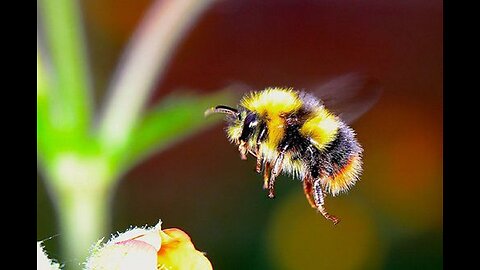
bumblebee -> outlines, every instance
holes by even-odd
[[[256,158],[256,173],[263,173],[263,188],[267,190],[270,198],[275,198],[275,181],[278,175],[283,172],[301,180],[303,184],[303,189],[309,204],[326,218],[336,224],[340,222],[338,218],[328,213],[325,207],[325,198],[328,193],[335,196],[350,189],[359,179],[362,169],[362,154],[363,150],[356,138],[355,132],[339,117],[326,108],[322,100],[307,92],[294,90],[290,88],[280,88],[272,87],[264,90],[249,93],[244,96],[237,108],[220,105],[204,111],[206,116],[215,113],[226,114],[227,127],[226,132],[228,139],[237,146],[242,160],[247,159],[248,152]]]

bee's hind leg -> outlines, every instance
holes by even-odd
[[[315,203],[315,201],[312,194],[313,189],[312,178],[309,176],[305,176],[302,182],[303,182],[303,187],[305,195],[311,207],[317,209],[317,207]]]
[[[341,221],[336,217],[334,216],[329,214],[326,210],[324,206],[325,202],[324,204],[325,195],[322,189],[321,183],[321,179],[319,178],[314,181],[313,186],[313,197],[315,205],[318,211],[327,219],[333,222],[335,226],[336,225]]]

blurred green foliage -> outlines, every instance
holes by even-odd
[[[163,100],[154,109],[137,111],[136,104],[144,105],[145,101],[158,77],[142,78],[150,81],[130,81],[130,88],[120,87],[112,89],[109,98],[126,96],[125,91],[137,91],[137,94],[119,104],[106,102],[107,106],[114,106],[110,111],[115,115],[130,115],[134,123],[123,126],[112,131],[124,134],[127,139],[111,145],[109,140],[105,141],[101,132],[104,122],[95,123],[94,113],[106,109],[94,110],[91,98],[92,94],[90,73],[85,51],[86,45],[83,37],[80,12],[76,1],[41,0],[38,5],[41,16],[40,33],[46,36],[37,39],[37,152],[40,169],[55,206],[61,230],[64,256],[80,262],[86,255],[91,245],[108,231],[110,216],[109,202],[119,177],[130,168],[155,151],[159,151],[206,127],[219,120],[204,120],[203,111],[210,106],[233,99],[233,95],[226,90],[211,94],[174,94]],[[161,1],[152,6],[152,13],[166,18],[163,22],[168,26],[168,20],[181,21],[170,30],[161,25],[157,28],[150,26],[155,23],[148,19],[144,23],[149,30],[136,36],[133,40],[140,48],[147,42],[156,41],[159,45],[159,57],[144,58],[141,52],[137,52],[138,61],[130,61],[136,64],[133,70],[137,69],[141,70],[141,66],[164,68],[175,45],[188,27],[208,4],[208,1],[186,0],[172,4]],[[158,34],[159,39],[153,40],[149,37],[167,30],[174,34],[167,36]],[[127,68],[129,63],[123,63],[119,70]],[[136,46],[129,50],[130,55],[134,55]],[[106,135],[113,139],[117,134]],[[75,264],[66,266],[76,268]],[[183,19],[178,14],[186,15]]]
[[[154,224],[160,216],[166,227],[180,227],[192,236],[198,249],[206,252],[215,269],[283,269],[317,269],[321,266],[330,269],[441,269],[443,262],[443,230],[442,67],[442,26],[443,10],[441,1],[419,1],[409,4],[378,1],[368,1],[353,4],[347,1],[263,1],[223,1],[210,10],[180,47],[160,90],[175,90],[186,85],[203,93],[193,96],[176,93],[166,98],[163,92],[152,96],[151,101],[162,98],[139,118],[129,138],[127,147],[116,158],[125,165],[118,172],[124,180],[118,184],[118,192],[110,198],[113,203],[111,232],[124,230],[132,224]],[[343,219],[338,227],[332,227],[310,209],[304,197],[299,183],[283,176],[278,179],[276,200],[269,200],[261,187],[261,176],[253,172],[254,160],[239,161],[237,150],[227,142],[221,126],[198,133],[202,120],[192,120],[193,129],[189,131],[187,122],[176,122],[191,117],[203,118],[202,104],[215,105],[219,103],[234,106],[238,101],[227,93],[210,96],[208,89],[218,89],[233,79],[248,82],[255,89],[271,86],[291,86],[299,88],[324,76],[334,76],[354,70],[367,70],[383,84],[385,93],[373,109],[352,124],[365,150],[363,177],[348,194],[327,199],[329,210]],[[82,4],[91,41],[92,70],[99,71],[96,83],[104,85],[121,50],[150,1],[119,2],[112,0],[86,0]],[[57,234],[52,217],[52,206],[46,197],[45,182],[39,182],[37,237],[44,238]],[[37,81],[38,110],[45,108],[48,95],[39,95],[51,78],[48,72]],[[64,238],[62,234],[45,243],[55,253],[57,242]],[[197,103],[199,116],[181,109]],[[97,148],[95,140],[88,140],[80,149]],[[62,144],[62,139],[51,136],[51,145]],[[162,120],[154,120],[157,109],[159,115],[170,115]],[[52,121],[38,113],[39,122]],[[42,64],[37,72],[44,73],[48,66]],[[170,147],[180,138],[189,139]],[[41,64],[48,55],[39,54]],[[172,124],[171,131],[160,128]],[[38,135],[39,144],[47,137]],[[99,96],[103,89],[94,89]],[[44,127],[37,127],[39,135]]]

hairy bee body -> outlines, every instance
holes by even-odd
[[[304,191],[311,205],[336,224],[338,219],[328,214],[324,207],[324,198],[327,192],[334,196],[349,189],[359,178],[362,168],[362,148],[356,139],[354,131],[337,116],[333,114],[323,105],[322,101],[308,93],[282,88],[268,88],[262,91],[250,93],[244,96],[236,110],[225,106],[218,106],[210,111],[227,113],[227,126],[226,131],[228,139],[238,146],[242,159],[246,159],[246,155],[250,153],[257,158],[257,172],[264,171],[264,188],[269,190],[269,196],[273,198],[275,178],[282,172],[289,174],[303,181]]]

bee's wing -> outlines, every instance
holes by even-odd
[[[312,88],[312,92],[314,95],[322,100],[326,108],[334,113],[342,119],[345,123],[350,124],[370,109],[378,100],[382,91],[379,85],[375,81],[357,73],[350,73],[330,80],[323,84]]]

